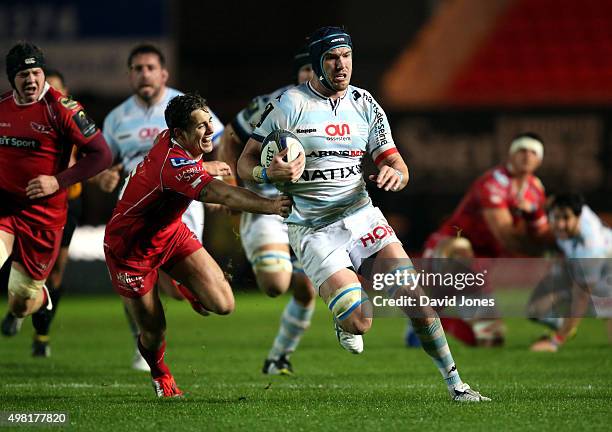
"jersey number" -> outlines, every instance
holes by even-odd
[[[273,103],[268,103],[265,108],[264,111],[261,116],[259,121],[256,126],[256,127],[260,127],[266,118],[274,108],[275,107],[271,104]]]

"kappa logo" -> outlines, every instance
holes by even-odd
[[[31,128],[36,132],[42,133],[45,134],[49,134],[52,132],[52,128],[50,126],[42,125],[38,123],[31,121],[30,124]]]
[[[176,168],[184,166],[193,165],[197,163],[198,162],[192,159],[182,158],[170,158],[171,165]]]

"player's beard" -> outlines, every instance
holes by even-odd
[[[144,101],[145,103],[149,104],[157,99],[161,92],[161,87],[156,88],[151,86],[140,86],[137,93],[140,99]]]

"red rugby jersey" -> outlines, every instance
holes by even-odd
[[[512,213],[514,224],[517,225],[523,221],[533,229],[548,223],[545,211],[545,195],[544,188],[537,176],[530,175],[521,190],[517,190],[512,183],[512,175],[505,166],[498,166],[486,172],[474,182],[452,215],[437,232],[443,235],[456,235],[459,228],[463,236],[470,240],[476,256],[481,257],[497,257],[509,255],[490,230],[484,218],[483,211],[488,208],[507,208]],[[521,201],[529,207],[529,211],[524,211],[518,208]]]
[[[0,213],[6,215],[17,214],[31,225],[39,228],[56,229],[65,226],[67,204],[65,188],[49,196],[33,200],[26,196],[25,191],[28,182],[39,175],[55,175],[67,169],[73,144],[79,147],[91,141],[100,131],[87,115],[79,103],[63,95],[46,83],[40,100],[27,104],[18,104],[12,91],[0,95],[0,203]]]
[[[165,130],[158,135],[154,145],[144,159],[127,177],[111,219],[106,228],[104,244],[117,258],[128,259],[151,257],[163,253],[165,246],[174,233],[176,225],[182,224],[181,217],[193,199],[198,198],[202,189],[214,179],[205,171],[201,160],[194,160],[192,156],[175,141],[170,139],[169,130]]]

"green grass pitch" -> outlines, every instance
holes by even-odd
[[[164,298],[167,314],[167,362],[186,398],[178,400],[156,400],[147,374],[129,369],[134,348],[118,297],[64,297],[52,333],[52,358],[35,360],[30,356],[31,326],[29,318],[16,338],[0,338],[0,411],[62,411],[70,413],[70,429],[87,431],[108,430],[206,431],[215,430],[364,430],[610,430],[612,422],[612,353],[602,321],[585,320],[576,337],[556,355],[528,353],[528,344],[543,332],[540,327],[521,319],[507,320],[509,331],[507,347],[499,349],[469,349],[451,339],[451,347],[463,379],[494,400],[490,404],[452,404],[434,363],[419,349],[406,349],[403,345],[404,320],[400,318],[379,318],[365,339],[366,351],[360,356],[350,355],[338,346],[333,333],[329,311],[319,301],[313,323],[292,359],[297,374],[293,377],[269,377],[261,374],[261,365],[276,332],[278,320],[287,298],[270,299],[260,294],[237,294],[235,313],[227,317],[201,317],[192,312],[187,303]],[[6,302],[0,303],[3,316]]]

